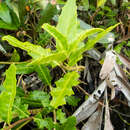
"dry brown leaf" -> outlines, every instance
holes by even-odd
[[[126,67],[130,69],[130,59],[127,58],[129,57],[125,57],[125,56],[121,54],[117,54],[117,55],[120,60]]]
[[[115,88],[107,78],[106,81],[106,82],[109,88],[110,86],[111,90],[111,99],[112,101],[115,97]]]
[[[113,70],[109,75],[109,79],[113,86],[118,86],[119,90],[123,93],[129,102],[130,102],[130,88],[129,84],[120,77],[116,75],[115,71]]]
[[[106,87],[107,86],[106,81],[103,81],[99,86],[89,97],[78,109],[74,112],[73,116],[75,116],[77,121],[77,124],[83,120],[84,120],[90,116],[97,108],[98,104],[98,101],[104,91]]]
[[[115,88],[114,86],[111,90],[111,99],[112,101],[115,97]]]
[[[88,59],[89,58],[85,57],[85,66],[83,79],[85,79],[89,69],[88,67],[89,65]]]
[[[98,52],[98,50],[94,48],[95,49],[88,50],[87,52],[90,56],[92,58],[96,60],[97,61],[99,61],[101,58],[101,54],[99,50]]]
[[[84,107],[82,107],[82,111],[81,111],[76,115],[77,111],[72,115],[75,116],[76,116],[77,123],[77,124],[82,121],[89,117],[89,115],[90,117],[92,113],[97,109],[98,105],[98,103],[93,104],[89,103],[91,104],[88,104],[86,108]]]
[[[101,112],[101,108],[99,108],[88,120],[84,125],[81,130],[98,130],[100,128],[101,122],[101,114],[102,116]]]
[[[128,79],[122,68],[121,68],[116,62],[114,66],[115,70],[115,71],[118,77],[119,76],[120,77],[127,82],[128,82]]]
[[[106,54],[106,56],[102,67],[99,75],[101,79],[105,79],[112,70],[113,70],[115,62],[116,62],[116,55],[111,51],[107,51]]]
[[[109,108],[107,96],[107,88],[105,92],[106,97],[106,101],[105,114],[105,123],[104,130],[114,130],[112,125],[111,122],[110,117]]]

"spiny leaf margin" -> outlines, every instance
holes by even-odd
[[[78,83],[79,74],[77,72],[73,71],[74,72],[69,72],[64,75],[64,77],[57,81],[56,82],[56,88],[53,88],[51,92],[52,98],[53,98],[50,104],[52,106],[55,108],[59,107],[58,106],[66,104],[65,97],[66,96],[70,96],[75,93],[73,92],[72,87],[78,85],[79,81]]]

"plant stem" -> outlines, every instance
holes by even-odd
[[[26,118],[19,120],[14,123],[10,125],[9,126],[8,128],[4,128],[4,130],[9,130],[13,128],[17,125],[25,121],[30,120],[30,122],[33,118],[34,117],[29,117],[27,118]]]
[[[31,121],[31,119],[26,121],[21,125],[15,130],[20,130],[20,129]]]
[[[57,111],[53,110],[54,122],[55,125],[56,123],[56,112]],[[55,127],[54,130],[56,130]]]
[[[57,111],[53,110],[53,116],[55,125],[56,123],[56,112]],[[50,91],[52,91],[52,86],[50,84],[49,88],[50,86]],[[57,130],[55,128],[52,130]]]
[[[1,61],[0,64],[14,64],[12,63],[16,64],[19,64],[29,62],[32,60],[27,60],[29,61],[19,62],[7,62]]]

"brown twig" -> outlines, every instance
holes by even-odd
[[[126,36],[121,39],[117,41],[116,42],[116,43],[120,43],[129,39],[130,39],[130,35]]]
[[[56,111],[54,109],[53,112],[54,123],[55,125],[57,121],[56,118]],[[52,130],[57,130],[55,128]]]
[[[91,23],[92,26],[94,18],[100,10],[100,8],[97,8],[93,15],[90,17]]]
[[[17,84],[18,87],[20,84],[20,82],[22,78],[23,74],[19,77]]]
[[[89,96],[90,94],[87,93],[83,88],[78,85],[76,87],[80,89],[84,94]]]
[[[8,128],[4,128],[4,130],[10,130],[10,129],[15,127],[17,125],[25,121],[30,120],[30,122],[33,118],[34,117],[30,117],[26,118],[19,120],[8,126]]]

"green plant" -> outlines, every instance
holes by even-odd
[[[0,118],[2,119],[9,124],[10,124],[10,122],[12,119],[12,109],[14,101],[14,100],[16,93],[16,68],[14,64],[12,64],[6,72],[6,78],[3,84],[4,89],[3,90],[0,95],[0,100],[1,104],[0,111],[1,109],[0,114]]]
[[[32,44],[29,42],[22,42],[18,40],[14,37],[9,35],[2,37],[2,40],[8,41],[10,45],[20,48],[26,51],[32,58],[30,62],[26,61],[15,65],[13,63],[7,71],[6,75],[6,79],[3,85],[6,90],[7,89],[6,84],[10,82],[13,84],[9,88],[9,93],[7,90],[4,92],[8,94],[10,93],[12,94],[11,98],[9,96],[8,100],[11,99],[10,106],[7,110],[9,114],[7,115],[3,114],[4,110],[4,105],[0,106],[1,112],[0,118],[9,124],[12,118],[11,117],[12,108],[14,107],[16,110],[12,111],[20,118],[29,118],[28,104],[29,105],[34,107],[38,105],[43,108],[37,115],[33,117],[34,120],[41,129],[45,127],[51,130],[54,127],[58,130],[62,129],[67,130],[72,129],[70,130],[76,129],[75,127],[76,121],[75,117],[69,117],[66,119],[63,114],[58,107],[63,105],[67,103],[66,97],[73,95],[74,93],[72,89],[73,86],[77,86],[79,83],[78,79],[79,77],[78,69],[75,70],[75,66],[78,68],[77,62],[82,59],[82,54],[86,51],[92,49],[97,42],[118,25],[117,24],[106,29],[105,30],[100,28],[94,28],[82,31],[79,32],[79,27],[78,29],[79,24],[77,18],[77,8],[75,0],[68,0],[65,6],[63,7],[62,12],[59,18],[57,26],[55,27],[46,23],[41,27],[56,39],[56,49],[54,50],[43,48],[41,46]],[[22,73],[24,74],[36,71],[39,77],[47,87],[48,85],[50,89],[50,93],[48,95],[45,91],[40,92],[40,91],[29,93],[27,97],[17,95],[14,105],[13,102],[15,97],[16,85],[16,73]],[[53,67],[59,66],[64,69],[65,73],[59,80],[55,82],[56,87],[52,87],[51,80],[51,76],[48,67]],[[51,117],[47,117],[50,112],[57,113],[57,119],[60,123],[53,122]],[[0,102],[4,101],[7,98],[3,95],[4,89],[0,95]],[[92,35],[96,33],[96,38],[89,38],[85,44],[84,41],[87,37]],[[8,79],[13,73],[12,80]],[[50,95],[53,98],[50,101]],[[5,101],[5,105],[7,104]],[[12,90],[13,87],[13,92]],[[43,115],[44,112],[44,117]]]
[[[20,25],[20,21],[17,15],[17,14],[14,9],[14,5],[8,1],[4,1],[6,2],[1,2],[0,5],[0,28],[4,29],[13,30],[18,30],[18,29]]]

